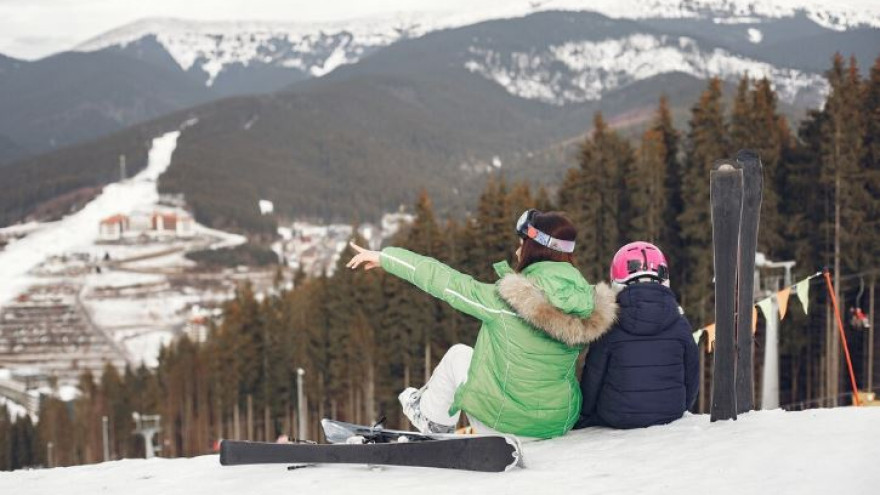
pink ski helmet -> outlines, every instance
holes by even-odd
[[[653,244],[642,241],[637,241],[625,245],[618,250],[612,261],[610,271],[610,278],[615,282],[624,285],[640,278],[647,277],[662,283],[668,282],[669,274],[667,261],[663,253]]]

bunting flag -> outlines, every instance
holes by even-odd
[[[809,282],[811,277],[797,283],[794,287],[796,294],[800,301],[803,307],[804,313],[808,315],[809,297]]]
[[[774,296],[772,296],[762,300],[757,303],[757,306],[760,308],[765,319],[765,321],[770,321],[771,317],[776,317],[772,313],[772,309],[773,302],[771,298]]]
[[[774,297],[775,297],[778,307],[778,316],[781,321],[786,316],[791,295],[793,291],[800,300],[805,314],[808,314],[809,302],[809,287],[811,279],[822,276],[822,272],[817,272],[794,285],[784,288],[777,293],[757,302],[753,308],[752,329],[753,334],[757,332],[758,312],[759,307],[765,319],[769,321],[771,316],[777,316],[772,314]],[[704,333],[708,334],[707,341],[707,352],[712,352],[714,348],[715,336],[715,323],[702,328],[693,333],[694,339],[698,343]]]
[[[787,287],[777,292],[777,299],[779,311],[779,316],[780,320],[784,319],[785,315],[787,314],[787,310],[791,291],[791,287]]]
[[[715,338],[715,332],[716,326],[713,322],[713,324],[707,325],[704,329],[708,336],[707,343],[707,352],[712,352],[714,348]]]
[[[753,335],[756,334],[757,330],[758,318],[758,312],[757,307],[753,306],[752,311],[752,331]]]

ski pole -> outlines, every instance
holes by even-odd
[[[860,406],[859,394],[856,382],[850,355],[846,338],[844,333],[842,321],[833,285],[830,276],[830,271],[826,268],[823,272],[832,302],[836,317],[837,324],[845,355],[848,367],[853,394],[854,406]]]

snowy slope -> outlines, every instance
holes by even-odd
[[[23,494],[75,493],[176,494],[196,495],[222,493],[249,494],[374,494],[397,493],[515,494],[558,493],[633,494],[856,494],[876,493],[877,480],[870,475],[880,455],[880,408],[846,408],[789,413],[778,410],[745,414],[735,421],[710,424],[706,415],[690,416],[670,425],[630,431],[595,429],[576,431],[562,438],[524,445],[527,468],[499,474],[491,474],[393,467],[371,469],[364,466],[321,466],[288,472],[283,465],[221,467],[216,455],[185,459],[126,460],[82,467],[0,473],[0,492]]]
[[[34,281],[28,275],[28,272],[49,257],[87,248],[98,238],[98,225],[102,219],[114,214],[129,214],[138,207],[155,204],[159,198],[155,182],[170,164],[180,131],[174,131],[154,139],[146,168],[134,177],[126,181],[107,185],[101,194],[76,213],[58,222],[47,224],[33,233],[9,245],[0,255],[0,277],[4,282],[0,287],[0,305],[6,303]]]
[[[830,3],[781,0],[755,2],[747,0],[518,0],[514,1],[482,0],[469,4],[467,10],[449,11],[438,5],[424,4],[421,11],[403,12],[383,17],[327,22],[270,22],[250,21],[204,22],[162,18],[147,19],[118,28],[79,45],[76,50],[93,51],[111,47],[121,47],[153,35],[185,72],[194,69],[204,72],[206,86],[212,86],[220,73],[233,66],[263,65],[297,70],[314,77],[319,77],[342,65],[356,62],[373,51],[400,39],[419,36],[435,30],[463,26],[486,20],[519,17],[536,12],[553,10],[594,11],[611,17],[632,19],[661,18],[711,19],[719,23],[758,23],[762,20],[793,16],[801,12],[823,27],[840,31],[859,26],[880,27],[880,2],[871,3],[860,0]]]
[[[90,324],[113,340],[130,364],[155,366],[160,349],[185,327],[192,309],[204,305],[216,305],[227,299],[234,288],[234,281],[213,284],[203,280],[194,283],[192,288],[179,280],[173,285],[168,278],[192,262],[185,258],[185,251],[209,248],[234,247],[247,241],[243,236],[222,232],[196,224],[192,228],[193,236],[153,243],[99,243],[99,222],[107,217],[154,211],[160,199],[156,182],[170,165],[181,131],[176,129],[153,139],[146,168],[130,179],[109,185],[81,210],[56,222],[44,224],[34,223],[2,229],[0,233],[14,238],[0,254],[0,310],[14,298],[34,287],[60,280],[77,286],[76,304]],[[100,271],[71,272],[68,256],[83,253],[96,260],[106,256],[121,265],[105,267]],[[50,366],[49,358],[39,355],[38,366]],[[197,123],[192,119],[181,125],[184,129]],[[16,351],[19,358],[29,350],[23,348]],[[8,316],[0,311],[0,318]]]

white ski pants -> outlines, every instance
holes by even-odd
[[[451,416],[448,412],[454,400],[454,396],[458,387],[466,382],[473,353],[473,348],[463,344],[456,344],[449,349],[434,370],[421,397],[420,406],[422,413],[431,421],[437,424],[447,426],[453,426],[457,424],[460,416],[460,410]],[[468,415],[468,421],[477,433],[495,433],[497,432]]]

